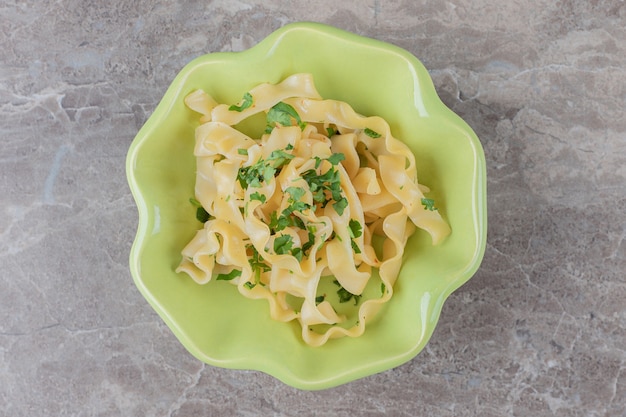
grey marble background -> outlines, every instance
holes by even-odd
[[[0,416],[285,416],[296,415],[377,416],[626,416],[626,5],[623,0],[563,1],[532,0],[470,1],[293,1],[1,0],[0,13]],[[429,69],[442,100],[474,127],[484,146],[488,167],[489,236],[484,262],[474,278],[449,298],[431,342],[418,357],[400,367],[323,392],[297,391],[259,372],[226,370],[205,366],[189,355],[134,288],[127,261],[138,217],[125,177],[125,157],[130,143],[177,72],[194,57],[208,52],[245,50],[285,23],[302,20],[323,22],[404,47],[416,55]]]

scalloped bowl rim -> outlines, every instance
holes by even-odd
[[[301,22],[286,25],[275,31],[256,45],[246,51],[210,53],[194,59],[181,70],[171,84],[153,113],[140,130],[130,146],[126,162],[127,179],[138,209],[138,228],[130,253],[130,268],[133,279],[140,292],[191,354],[208,364],[225,368],[258,370],[273,376],[287,384],[302,389],[321,389],[333,387],[353,380],[393,368],[414,358],[423,348],[430,338],[436,325],[443,305],[448,296],[471,278],[481,263],[486,244],[487,215],[486,210],[486,167],[482,146],[472,129],[441,102],[432,85],[432,80],[419,60],[406,50],[379,40],[369,38],[319,23]],[[440,106],[436,110],[446,115],[445,119],[456,126],[469,139],[468,146],[473,152],[471,217],[473,236],[469,236],[475,249],[462,269],[456,272],[455,278],[440,288],[427,299],[424,311],[429,313],[428,322],[423,318],[422,336],[413,346],[398,352],[391,352],[383,358],[372,362],[364,360],[348,369],[344,369],[333,374],[312,377],[295,371],[275,360],[268,362],[263,358],[220,358],[209,355],[183,330],[174,311],[169,311],[146,283],[141,266],[143,251],[150,237],[150,226],[155,222],[154,215],[149,208],[143,184],[137,178],[138,159],[143,146],[151,141],[151,136],[173,110],[176,100],[180,99],[186,77],[195,70],[208,62],[240,60],[253,53],[270,55],[278,46],[292,35],[304,32],[311,36],[332,38],[338,42],[346,42],[393,56],[406,62],[408,70],[414,72],[414,89],[429,96],[430,104],[425,104],[416,98],[416,112],[426,116],[430,108]]]

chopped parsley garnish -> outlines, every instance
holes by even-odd
[[[299,213],[315,208],[311,204],[300,200],[307,194],[306,187],[290,186],[285,189],[283,193],[288,194],[287,205],[281,212],[275,211],[269,214],[269,229],[273,235],[288,227],[295,227],[308,232],[308,238],[301,246],[295,246],[291,234],[284,234],[275,237],[273,246],[274,254],[290,254],[299,261],[308,256],[311,249],[316,243],[315,226],[307,226]],[[342,215],[348,206],[348,200],[343,194],[340,178],[340,171],[336,168],[345,158],[344,153],[335,153],[326,158],[315,157],[316,161],[315,168],[302,173],[300,177],[306,181],[312,194],[314,204],[319,204],[322,208],[331,203],[338,214]],[[284,149],[273,150],[267,159],[260,159],[252,165],[240,168],[237,175],[237,179],[243,189],[251,187],[261,187],[262,183],[270,181],[295,156],[288,151],[295,147],[289,145]],[[270,270],[253,246],[250,244],[249,259],[259,282],[261,272]],[[353,238],[362,235],[362,226],[354,220],[350,225],[350,234]],[[264,204],[268,198],[258,190],[249,195],[249,199],[259,201]],[[283,103],[287,108],[279,106],[274,109],[276,114],[279,110],[284,112],[299,122],[299,117],[294,117],[288,109],[293,107]],[[318,172],[323,160],[328,161],[331,167],[323,173]],[[355,253],[360,253],[358,246],[352,242]],[[247,153],[247,149],[239,149],[238,153],[242,154]],[[322,237],[320,247],[326,239]],[[245,216],[247,211],[243,208]]]
[[[349,229],[350,237],[353,238],[357,238],[361,236],[362,234],[362,226],[360,222],[354,219],[350,219],[349,224]]]
[[[295,120],[297,125],[303,130],[305,126],[296,110],[290,105],[284,102],[279,102],[270,109],[267,114],[266,119],[267,124],[265,133],[271,133],[276,124],[279,124],[283,126],[292,126],[292,119]]]
[[[340,283],[336,280],[332,281],[334,283],[340,287],[337,293],[339,297],[339,302],[342,303],[348,302],[353,299],[354,299],[354,305],[357,305],[359,303],[361,296],[350,293],[349,291],[342,287]]]
[[[261,202],[261,203],[265,203],[266,201],[266,196],[258,192],[255,192],[250,195],[250,200],[257,200]]]
[[[288,234],[284,234],[275,238],[274,243],[274,252],[277,254],[288,254],[292,247],[293,243],[292,236]]]
[[[308,252],[313,246],[315,242],[315,234],[316,230],[317,230],[315,226],[309,225],[308,227],[307,225],[308,237],[308,241],[302,245],[302,250],[304,254],[308,256]]]
[[[305,191],[303,188],[299,187],[295,187],[291,186],[292,187],[288,187],[285,191],[286,193],[290,194],[290,198],[289,201],[292,202],[296,202],[305,195]]]
[[[320,203],[322,208],[326,206],[329,202],[334,201],[333,206],[339,215],[342,215],[344,210],[348,205],[348,201],[342,194],[340,179],[340,174],[338,170],[334,168],[339,162],[345,159],[345,155],[341,153],[331,155],[329,158],[325,158],[334,166],[323,174],[319,174],[316,170],[321,164],[321,159],[316,158],[316,168],[308,170],[302,173],[302,177],[308,184],[315,202]],[[329,193],[331,198],[327,197]]]
[[[247,157],[248,153],[248,150],[244,148],[240,148],[237,150],[238,154],[242,155],[246,155]]]
[[[381,134],[369,128],[365,128],[364,131],[364,133],[368,136],[372,138],[380,138],[381,136]]]
[[[302,212],[310,208],[310,205],[304,202],[300,201],[295,201],[288,207],[283,211],[282,216],[287,216],[295,212]],[[299,228],[304,229],[304,227],[299,227],[303,225],[303,223],[301,223],[301,219],[298,217],[293,217],[293,225],[298,225]]]
[[[277,169],[280,168],[286,164],[292,159],[294,158],[294,155],[288,153],[283,150],[279,149],[273,151],[268,158],[268,161],[273,161],[272,166]]]
[[[342,215],[344,210],[348,205],[348,200],[344,197],[342,197],[334,203],[333,202],[333,206],[336,211],[339,215]]]
[[[297,259],[299,262],[303,260],[304,253],[301,247],[293,247],[293,240],[292,236],[288,234],[284,234],[275,238],[274,243],[274,252],[279,255],[289,254]],[[290,273],[294,273],[291,270]]]
[[[232,271],[227,274],[218,274],[216,278],[216,280],[224,280],[229,281],[237,277],[241,276],[242,272],[241,270],[233,269]]]
[[[327,135],[330,138],[336,134],[338,133],[333,128],[329,127],[327,129],[326,127]]]
[[[277,170],[280,169],[291,160],[294,156],[282,150],[274,150],[269,156],[267,160],[260,159],[254,164],[250,166],[240,168],[238,173],[237,178],[240,183],[241,187],[245,189],[249,187],[260,187],[262,182],[266,182],[275,176]]]
[[[246,109],[250,107],[253,103],[253,98],[249,92],[246,92],[243,96],[243,97],[241,105],[232,105],[229,107],[229,111],[234,111],[241,112]]]
[[[305,194],[305,190],[300,187],[292,187],[287,188],[284,192],[290,195],[288,200],[289,204],[282,212],[280,215],[275,211],[270,214],[270,219],[269,228],[275,232],[282,230],[289,226],[295,226],[304,230],[306,227],[302,219],[297,216],[291,216],[295,212],[302,212],[312,207],[299,199]]]
[[[272,231],[277,232],[282,230],[289,226],[290,226],[291,222],[288,216],[278,216],[276,210],[270,214],[270,222],[268,226]]]
[[[351,244],[352,248],[356,254],[360,254],[361,250],[360,249],[354,240],[362,235],[362,225],[358,221],[354,219],[350,219],[348,228],[351,239]]]
[[[271,270],[271,267],[264,262],[264,258],[260,255],[256,249],[253,244],[248,244],[245,248],[251,251],[251,255],[249,256],[248,261],[252,269],[255,274],[255,278],[256,282],[260,282],[260,276],[262,272],[266,272]]]
[[[300,262],[302,261],[304,254],[302,248],[296,247],[291,250],[291,255],[293,256]]]
[[[422,204],[426,210],[433,211],[438,209],[435,207],[434,206],[435,201],[432,199],[426,198],[422,198],[421,201]]]
[[[243,189],[250,187],[260,187],[262,182],[266,181],[274,177],[275,172],[275,168],[265,164],[264,160],[259,160],[258,162],[251,166],[240,168],[237,177]]]
[[[201,207],[201,203],[196,199],[194,197],[190,197],[189,200],[190,203],[195,207]]]
[[[212,217],[204,208],[199,201],[192,197],[192,198],[189,199],[190,203],[195,207],[196,207],[196,218],[199,222],[204,223],[212,218]]]
[[[334,153],[329,157],[325,159],[330,162],[333,166],[344,160],[345,160],[345,155],[342,153]]]
[[[385,294],[386,292],[386,286],[384,282],[381,282],[381,296]]]
[[[245,282],[244,285],[247,289],[251,290],[252,289],[256,286],[256,284],[248,281],[249,282]]]
[[[315,298],[315,303],[318,304],[319,304],[324,301],[325,297],[324,295],[320,295]]]

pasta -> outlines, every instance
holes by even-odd
[[[425,196],[429,189],[418,183],[415,158],[406,145],[392,136],[389,125],[381,118],[360,116],[345,102],[321,98],[310,74],[295,74],[276,84],[263,83],[248,91],[237,105],[220,104],[200,89],[185,97],[185,104],[200,115],[195,135],[195,154],[197,167],[194,202],[204,225],[182,251],[182,260],[176,271],[186,273],[200,285],[215,279],[229,281],[246,298],[268,300],[270,317],[283,322],[298,320],[303,341],[312,346],[321,346],[331,338],[361,336],[367,323],[393,295],[393,287],[400,270],[405,244],[417,227],[430,234],[433,244],[439,244],[451,231],[430,199]],[[240,122],[259,114],[264,115],[267,125],[260,138],[252,138],[236,128]],[[356,307],[354,317],[340,311],[339,304],[349,302]],[[322,282],[333,276],[334,293],[321,292]],[[380,282],[378,294],[362,298],[375,279]]]

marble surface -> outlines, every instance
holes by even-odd
[[[416,416],[626,416],[626,38],[626,3],[622,0],[575,1],[520,0],[486,1],[305,1],[160,1],[4,0],[0,2],[0,320],[0,416],[248,416],[257,415]],[[226,370],[203,365],[188,354],[136,290],[128,269],[128,255],[137,224],[137,213],[125,178],[125,157],[130,143],[177,72],[193,57],[209,52],[245,50],[285,23],[302,20],[323,22],[401,46],[416,55],[428,67],[442,100],[474,127],[484,146],[488,167],[489,236],[484,262],[472,280],[452,295],[442,311],[440,323],[425,350],[413,360],[394,369],[332,389],[316,392],[297,391],[259,372]]]

